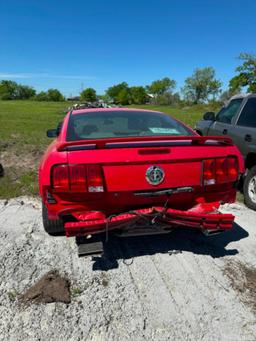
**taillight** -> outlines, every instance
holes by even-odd
[[[63,191],[68,191],[69,189],[69,169],[67,165],[58,165],[53,168],[52,177],[52,186],[56,189]]]
[[[231,181],[233,182],[237,180],[238,179],[239,171],[238,161],[236,157],[229,157],[228,160],[228,169],[229,181]]]
[[[104,183],[103,174],[101,166],[97,165],[88,165],[87,168],[87,174],[88,188],[88,192],[104,192]]]
[[[228,158],[224,158],[208,159],[203,161],[203,184],[206,185],[220,184],[223,183],[233,182],[237,181],[239,172],[238,166],[238,162],[236,157],[226,157]]]
[[[228,158],[219,158],[217,159],[216,160],[216,183],[222,183],[229,182],[228,169]]]
[[[71,165],[70,167],[69,165],[70,183],[70,187],[71,191],[81,192],[85,192],[86,190],[86,169],[84,165]]]
[[[208,159],[203,161],[204,175],[204,185],[211,185],[216,183],[215,172],[215,159]]]
[[[72,192],[104,192],[104,181],[102,167],[98,165],[58,165],[53,167],[52,174],[52,186],[56,191],[63,192],[71,191]]]

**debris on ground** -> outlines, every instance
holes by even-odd
[[[243,303],[247,305],[256,313],[256,268],[245,264],[240,261],[231,261],[226,265],[224,272],[231,282],[232,287],[237,291]]]
[[[58,302],[69,303],[71,302],[70,291],[70,283],[68,279],[61,276],[56,270],[52,270],[46,274],[38,281],[27,290],[24,294],[19,297],[19,301],[25,303],[47,303]]]

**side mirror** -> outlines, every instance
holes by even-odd
[[[215,118],[215,113],[213,112],[207,112],[203,115],[203,119],[209,121],[215,121],[216,117]]]
[[[51,129],[47,130],[47,137],[52,138],[57,137],[57,129]]]

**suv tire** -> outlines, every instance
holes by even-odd
[[[248,172],[245,179],[243,187],[244,199],[245,204],[250,208],[254,210],[256,210],[256,166],[253,166]]]
[[[63,221],[59,219],[57,220],[50,220],[48,217],[48,212],[47,208],[43,203],[42,205],[42,211],[43,225],[45,230],[49,235],[54,236],[58,236],[65,235],[64,230],[64,226]]]

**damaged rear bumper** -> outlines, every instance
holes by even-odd
[[[186,227],[198,229],[208,235],[231,229],[234,221],[234,216],[231,214],[223,214],[218,211],[220,204],[219,202],[214,202],[210,203],[200,203],[188,210],[184,211],[163,207],[153,207],[135,210],[106,217],[104,213],[97,211],[84,211],[73,213],[73,216],[78,220],[75,222],[65,222],[65,232],[67,237],[80,236],[99,233],[117,229],[126,230],[131,229],[136,230],[143,226],[148,231],[152,230],[158,231],[163,230],[167,231],[179,227]]]

